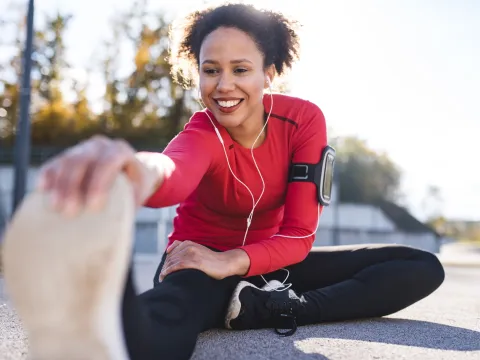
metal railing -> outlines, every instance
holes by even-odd
[[[62,147],[42,147],[32,147],[30,153],[30,165],[39,165],[43,163],[52,157],[60,153],[66,149]],[[7,164],[12,165],[15,161],[15,153],[13,147],[0,147],[0,164]],[[137,150],[142,151],[149,151],[162,152],[164,147],[154,148],[142,148],[136,147]]]
[[[30,158],[30,164],[35,165],[41,164],[46,161],[53,156],[63,151],[63,148],[51,147],[35,147],[31,149]],[[0,148],[0,164],[13,164],[15,161],[15,155],[14,148],[8,148],[2,147],[4,148]]]

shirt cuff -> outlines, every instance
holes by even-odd
[[[260,243],[251,244],[239,248],[246,252],[249,257],[250,261],[250,266],[248,272],[242,277],[248,277],[265,274],[270,272],[271,264],[271,258],[270,253],[267,247]]]

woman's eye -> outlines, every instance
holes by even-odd
[[[216,72],[216,70],[214,69],[206,69],[203,71],[207,74],[215,74]]]
[[[210,68],[208,69],[204,69],[203,72],[207,74],[212,75],[219,73],[219,71],[218,69],[214,69]],[[242,74],[248,71],[247,69],[243,68],[238,68],[234,70],[234,73],[241,74]]]

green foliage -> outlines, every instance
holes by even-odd
[[[427,223],[439,233],[450,238],[458,240],[467,242],[480,243],[480,221],[473,221],[451,220],[447,219],[442,216],[438,216],[430,219]]]
[[[66,60],[67,47],[64,39],[72,18],[69,14],[58,13],[53,16],[45,16],[44,26],[35,30],[32,75],[32,96],[31,113],[33,146],[66,147],[98,133],[117,138],[123,138],[138,147],[162,147],[184,126],[193,112],[199,108],[192,94],[173,82],[170,76],[170,67],[166,59],[168,52],[168,34],[169,26],[162,13],[151,13],[147,11],[147,0],[133,3],[130,11],[118,15],[111,23],[113,37],[105,43],[100,62],[94,70],[102,74],[105,88],[99,111],[87,96],[90,85],[77,82],[69,73],[70,65]],[[23,43],[24,23],[17,21],[17,36],[10,45],[18,50],[7,63],[0,65],[0,138],[4,144],[12,144],[18,115],[20,94],[19,89]],[[131,61],[131,72],[120,76],[118,59],[123,58],[120,44],[131,46],[134,55]],[[68,97],[65,93],[65,84],[73,84],[69,90]]]
[[[335,166],[335,175],[339,186],[340,198],[341,202],[368,203],[384,200],[395,202],[399,200],[400,171],[392,161],[384,154],[378,153],[369,148],[364,141],[354,137],[337,138],[330,142],[337,152],[337,158]]]

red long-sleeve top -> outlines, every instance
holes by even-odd
[[[325,118],[319,107],[309,101],[277,93],[273,97],[273,108],[266,130],[266,140],[252,151],[265,183],[265,191],[255,210],[245,245],[242,245],[249,215],[253,205],[251,196],[245,187],[234,178],[229,169],[224,150],[205,111],[196,112],[184,128],[167,146],[162,153],[167,171],[163,185],[144,203],[146,207],[159,208],[179,204],[173,223],[173,230],[169,237],[169,244],[176,240],[190,240],[222,251],[239,248],[244,250],[250,258],[250,268],[245,277],[268,273],[302,261],[311,249],[316,235],[300,238],[288,238],[288,236],[300,237],[315,233],[320,210],[315,184],[303,182],[288,182],[288,174],[291,163],[317,163],[327,142]],[[252,158],[250,148],[246,148],[232,140],[225,128],[221,126],[209,112],[223,139],[231,167],[236,176],[248,186],[257,200],[262,190],[262,182]],[[270,95],[265,95],[263,101],[268,114],[271,102]]]

